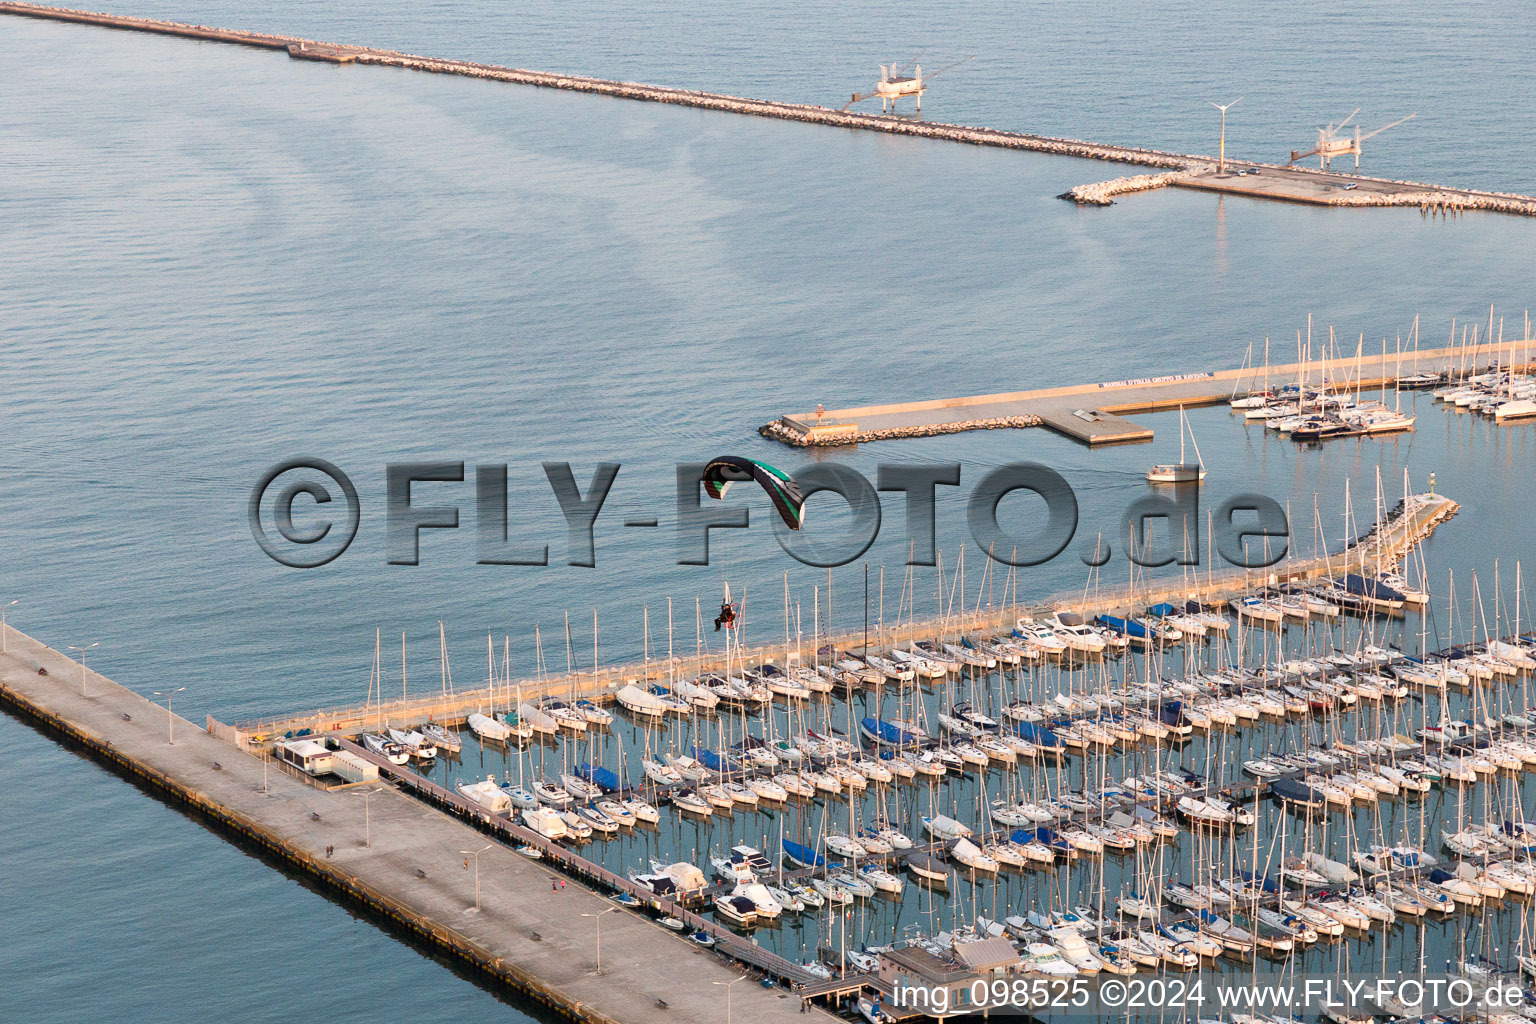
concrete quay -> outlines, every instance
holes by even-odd
[[[1130,414],[1218,404],[1272,387],[1303,380],[1314,385],[1323,380],[1334,391],[1389,389],[1398,378],[1415,373],[1475,374],[1496,366],[1530,370],[1533,339],[1519,341],[1426,349],[1413,353],[1389,352],[1288,364],[1177,374],[1117,382],[1083,384],[1033,390],[824,410],[822,414],[800,412],[787,414],[758,429],[763,436],[798,447],[829,447],[902,437],[929,436],[1019,423],[1045,426],[1090,446],[1150,441],[1154,431],[1123,417]]]
[[[618,905],[578,884],[556,889],[559,874],[503,844],[488,842],[485,833],[385,784],[322,790],[228,743],[93,671],[83,671],[76,661],[7,626],[7,653],[0,656],[0,705],[118,772],[147,785],[235,840],[260,848],[420,942],[449,953],[526,998],[575,1021],[719,1023],[724,1017],[724,986],[742,976],[740,967],[625,909],[606,914],[601,924],[601,974],[597,974],[597,920],[580,916],[613,910]],[[750,1020],[803,1020],[800,998],[748,982],[733,989],[733,1011]],[[480,850],[478,873],[464,852]]]
[[[1039,135],[1030,133],[926,121],[903,116],[850,112],[821,106],[767,100],[408,54],[396,51],[312,40],[300,37],[228,29],[17,2],[0,2],[0,13],[284,51],[294,59],[380,66],[470,77],[815,124],[1133,164],[1177,173],[1144,187],[1167,185],[1333,206],[1412,205],[1424,210],[1481,210],[1536,217],[1536,197],[1311,170],[1230,159],[1229,165],[1259,168],[1258,177],[1217,172],[1218,161],[1213,157]],[[1092,185],[1071,190],[1090,197],[1107,190]],[[1098,197],[1107,203],[1114,189]]]

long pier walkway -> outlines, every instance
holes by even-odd
[[[1414,353],[1380,353],[1319,361],[1178,374],[1133,380],[847,408],[786,414],[758,429],[763,436],[797,447],[823,447],[1005,427],[1045,426],[1088,445],[1151,441],[1153,431],[1124,417],[1129,414],[1217,404],[1263,390],[1266,379],[1272,387],[1303,380],[1315,384],[1324,379],[1333,391],[1389,389],[1400,377],[1416,373],[1476,374],[1495,367],[1531,370],[1533,340],[1418,350]]]
[[[1216,603],[1269,583],[1303,582],[1325,575],[1395,566],[1436,529],[1459,511],[1458,503],[1440,494],[1414,495],[1348,548],[1306,559],[1296,559],[1258,572],[1233,568],[1188,579],[1175,576],[1144,583],[1134,589],[1114,588],[1058,594],[1031,604],[1012,604],[963,612],[944,621],[930,620],[870,631],[871,646],[904,647],[914,641],[970,635],[988,636],[1011,631],[1018,616],[1048,617],[1055,611],[1138,613],[1150,604],[1196,599]],[[262,749],[284,736],[302,733],[353,735],[387,726],[401,728],[430,721],[459,726],[474,712],[502,713],[521,698],[557,697],[568,700],[583,698],[606,704],[625,682],[660,683],[731,670],[786,656],[783,642],[732,652],[730,659],[722,652],[628,665],[495,686],[367,704],[299,711],[231,725],[210,721],[210,727],[230,742],[247,749]],[[817,643],[855,650],[866,641],[863,632],[850,632],[818,639]]]
[[[385,784],[321,790],[196,726],[7,625],[5,654],[0,656],[0,704],[150,786],[241,839],[262,848],[428,944],[446,951],[563,1016],[590,1021],[717,1023],[724,1019],[724,986],[743,974],[737,966],[633,912],[608,913],[601,924],[601,975],[597,974],[597,919],[617,905],[580,885],[559,889],[549,868],[501,844],[488,844],[483,832]],[[749,1020],[802,1021],[800,1000],[749,983],[735,986],[732,1011]],[[464,853],[483,849],[477,872]]]
[[[228,29],[17,2],[0,2],[0,13],[285,51],[293,58],[344,64],[367,64],[592,93],[618,98],[674,104],[753,116],[1109,161],[1162,169],[1154,184],[1141,183],[1140,188],[1168,185],[1328,206],[1408,206],[1428,210],[1478,210],[1536,216],[1536,197],[1386,179],[1239,160],[1227,162],[1256,170],[1257,174],[1220,173],[1214,157],[919,120],[900,116],[852,112],[808,104],[790,103],[423,56],[363,46],[324,42],[293,36]],[[1108,195],[1137,189],[1085,186],[1063,196],[1091,203],[1109,203]]]

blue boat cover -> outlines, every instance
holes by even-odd
[[[602,766],[595,766],[587,762],[582,762],[576,766],[576,774],[581,778],[595,785],[606,793],[615,794],[623,794],[628,788],[614,772]]]
[[[817,868],[825,866],[825,859],[811,848],[787,839],[782,842],[784,853],[799,865]]]
[[[893,724],[871,716],[867,716],[861,719],[861,726],[864,732],[878,742],[900,746],[917,744],[917,736]]]
[[[1064,745],[1063,741],[1049,729],[1030,722],[1015,722],[1014,726],[1015,732],[1019,737],[1044,749],[1062,749]]]

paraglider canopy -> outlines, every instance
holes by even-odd
[[[788,475],[768,464],[738,456],[721,456],[706,464],[702,477],[706,493],[712,498],[722,499],[732,482],[757,482],[769,496],[787,527],[792,530],[799,530],[803,522],[804,497],[800,489]]]

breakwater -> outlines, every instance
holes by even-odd
[[[498,842],[487,846],[477,823],[445,815],[422,801],[381,783],[321,789],[220,738],[227,729],[197,727],[7,624],[6,653],[0,656],[0,705],[209,823],[225,836],[254,847],[320,882],[330,892],[562,1017],[580,1021],[717,1023],[722,1017],[722,986],[741,974],[736,964],[664,929],[641,913],[610,913],[602,927],[601,975],[596,972],[595,932],[581,918],[613,910],[618,905],[583,886],[560,889],[549,866]],[[753,984],[735,991],[735,1009],[747,1019],[804,1020],[799,1002]],[[472,871],[462,853],[483,847],[480,864]]]
[[[1174,171],[1158,174],[1146,174],[1120,177],[1106,181],[1076,186],[1058,197],[1064,199],[1069,199],[1081,205],[1094,205],[1105,206],[1112,205],[1115,196],[1165,187],[1178,182],[1180,175]]]
[[[762,436],[790,445],[800,447],[826,446],[830,444],[856,444],[895,439],[931,436],[977,430],[1027,428],[1043,424],[1041,417],[1033,415],[1017,415],[985,418],[938,424],[919,424],[870,430],[856,430],[836,433],[834,441],[817,436],[814,432],[799,429],[779,420],[763,426],[759,431]]]
[[[1033,390],[823,410],[819,428],[816,413],[788,413],[759,428],[761,436],[799,447],[826,447],[898,437],[926,436],[1009,426],[1044,426],[1089,445],[1151,440],[1153,431],[1124,418],[1128,414],[1217,404],[1264,390],[1270,384],[1327,381],[1330,388],[1342,392],[1388,388],[1405,375],[1428,373],[1461,378],[1495,368],[1528,370],[1535,338],[1401,352],[1378,353],[1291,364],[1191,372],[1135,380],[1081,384]]]
[[[4,14],[282,51],[295,59],[354,65],[369,65],[460,76],[805,123],[1123,163],[1179,172],[1165,184],[1265,198],[1334,206],[1412,206],[1476,210],[1536,216],[1536,197],[1465,189],[1232,160],[1258,171],[1258,176],[1217,173],[1215,158],[1140,147],[1110,144],[983,127],[925,121],[894,115],[851,112],[811,104],[793,103],[426,56],[350,44],[25,3],[0,1],[0,14]]]

